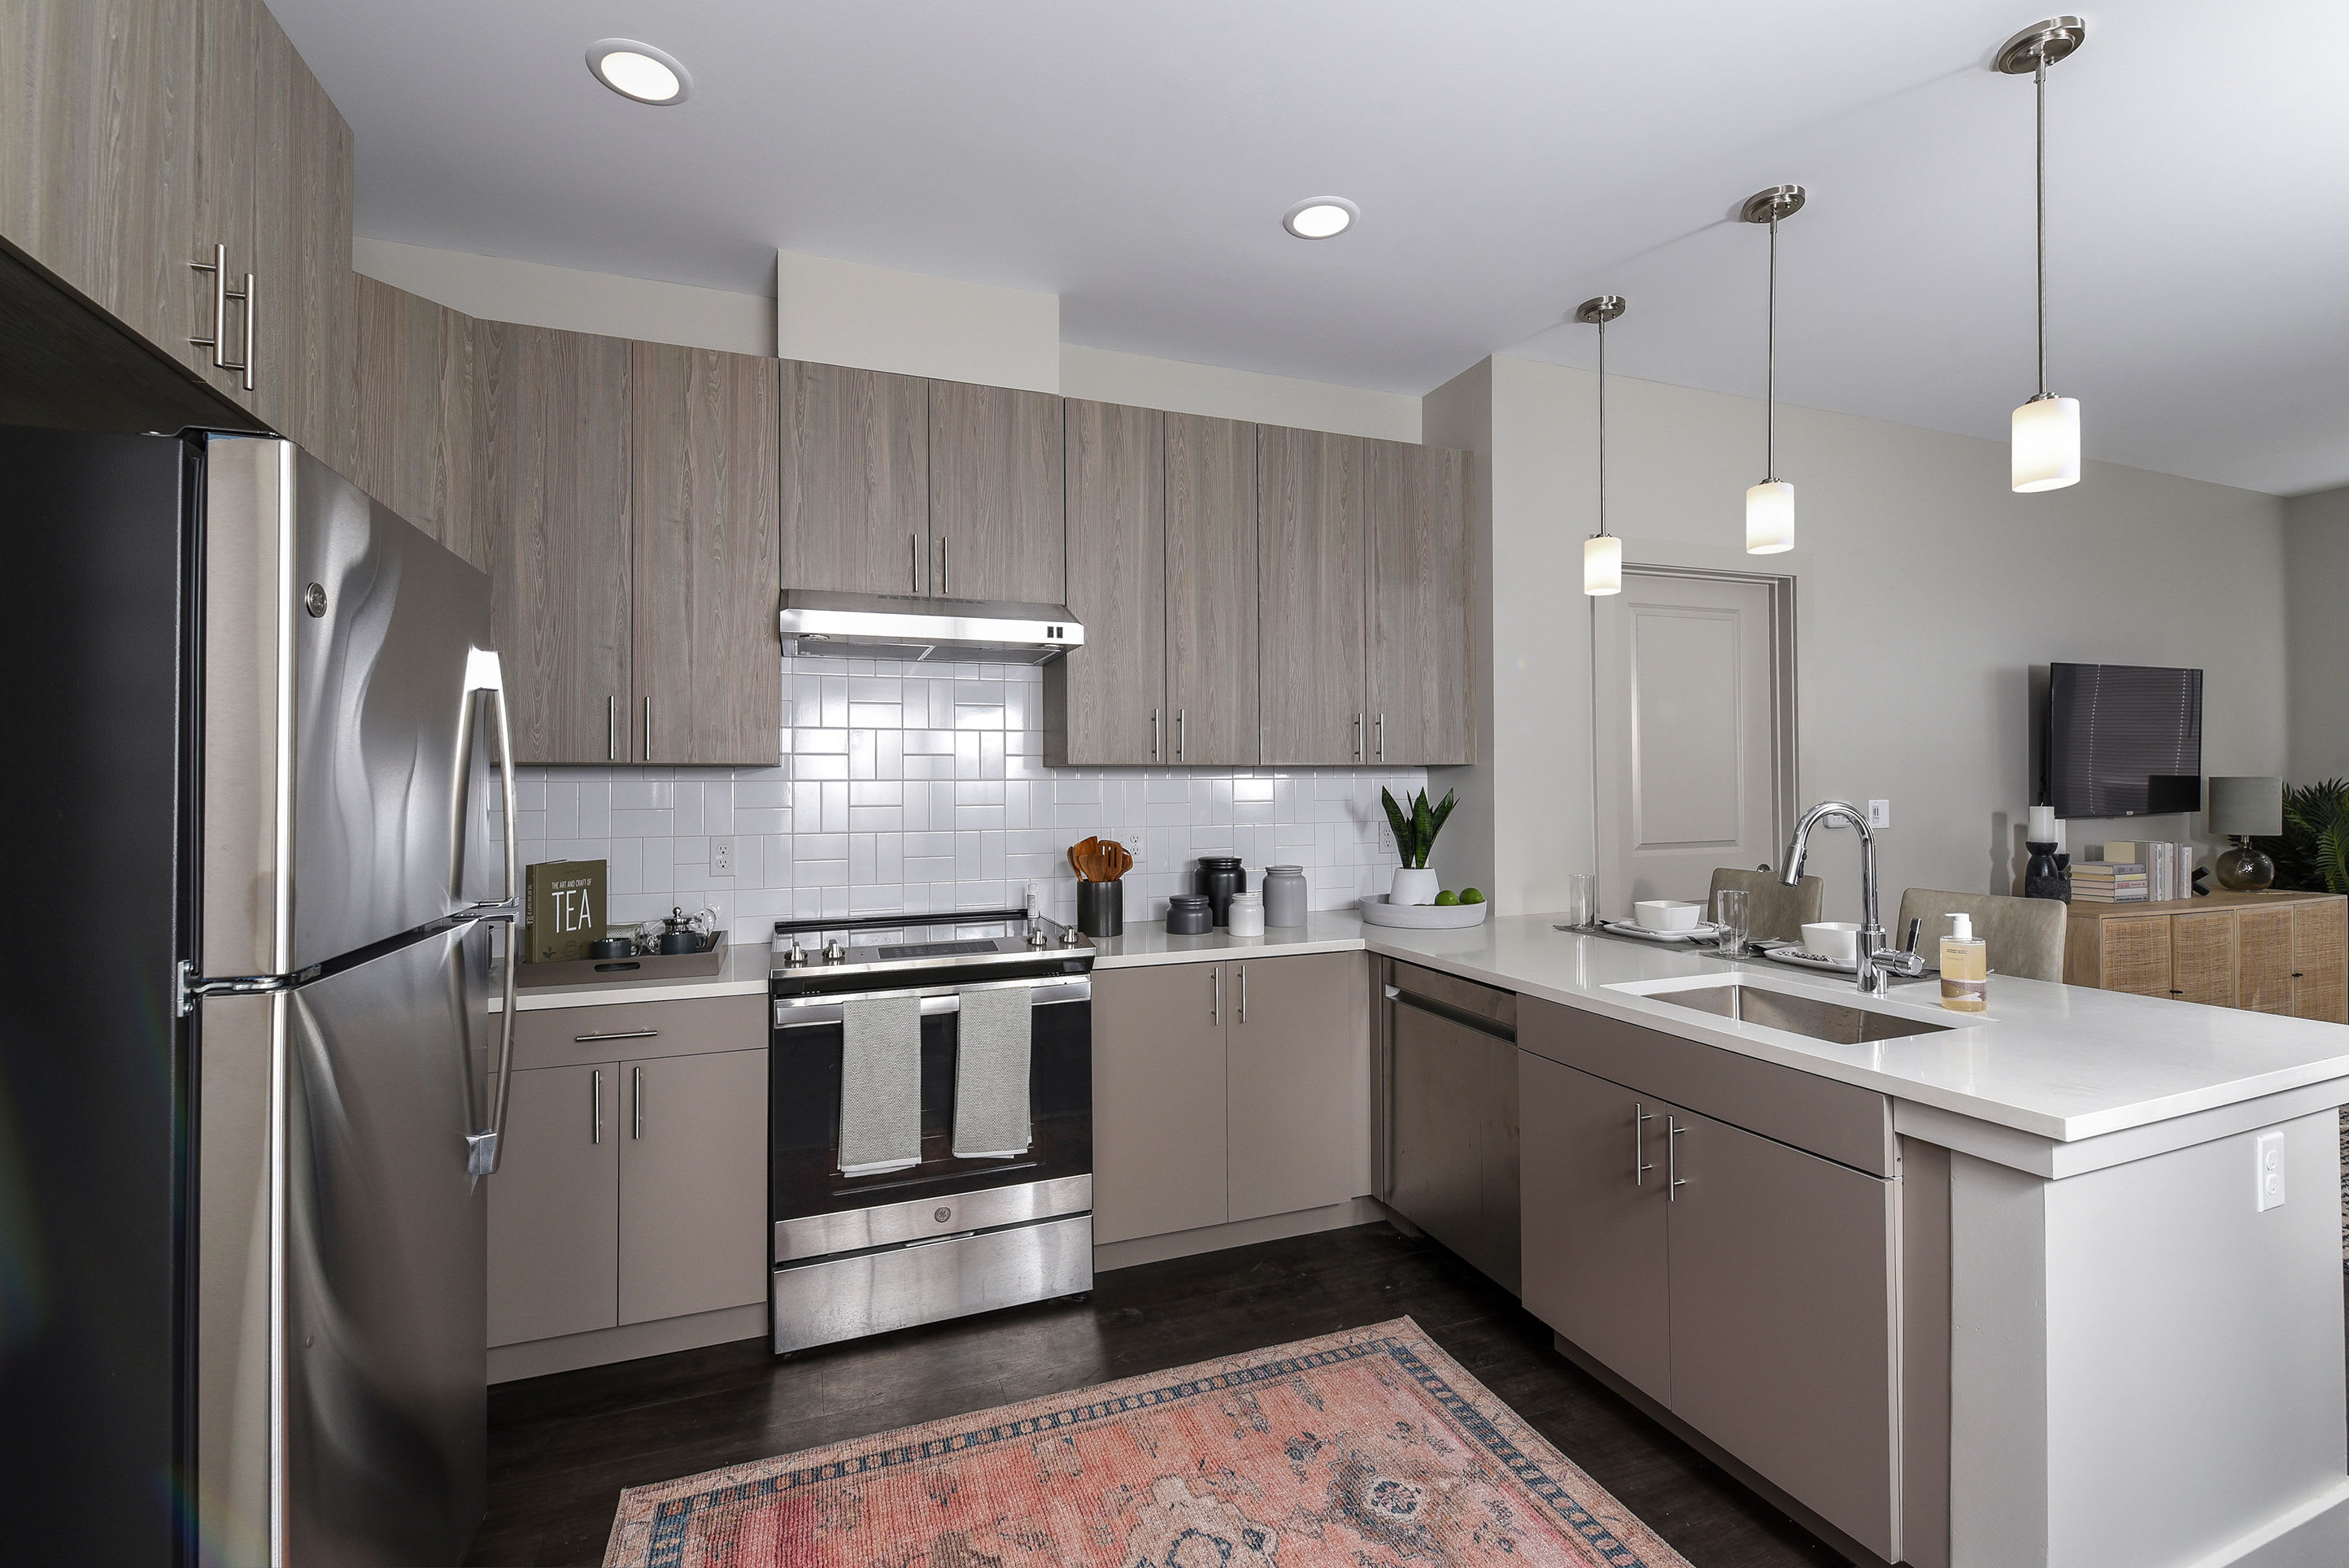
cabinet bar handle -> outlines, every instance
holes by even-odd
[[[641,1140],[643,1127],[643,1098],[641,1068],[632,1068],[632,1138]]]
[[[1151,757],[1154,761],[1161,759],[1161,737],[1162,709],[1154,707],[1151,717],[1152,730]]]
[[[1385,759],[1383,734],[1383,712],[1377,714],[1375,727],[1377,758],[1382,763]]]
[[[1178,707],[1176,728],[1177,736],[1177,761],[1187,760],[1187,739],[1186,709]]]
[[[947,535],[940,535],[939,546],[941,565],[939,592],[942,596],[951,596],[951,580],[950,541]]]
[[[917,596],[922,591],[921,577],[922,561],[918,535],[909,533],[909,553],[912,593]]]
[[[1654,1167],[1644,1160],[1644,1123],[1652,1119],[1652,1114],[1645,1112],[1642,1102],[1635,1102],[1635,1186],[1644,1186],[1644,1173]]]
[[[595,1069],[591,1074],[591,1090],[593,1100],[592,1142],[599,1147],[602,1140],[603,1121],[601,1106],[601,1069]]]
[[[1353,717],[1351,754],[1354,760],[1360,762],[1363,757],[1363,715],[1359,712]]]
[[[644,731],[643,747],[645,760],[651,761],[654,758],[653,700],[648,695],[643,701],[643,726]]]
[[[606,704],[607,754],[607,760],[616,760],[616,699],[607,694]]]
[[[1211,1024],[1220,1024],[1221,991],[1221,965],[1211,965],[1213,973],[1213,991],[1211,1004]]]
[[[242,370],[243,389],[251,392],[254,387],[254,369],[255,330],[255,290],[254,274],[248,273],[244,275],[244,289],[242,296],[244,311],[243,357],[242,365],[229,366]]]
[[[1244,964],[1237,967],[1238,987],[1238,997],[1237,1016],[1237,1021],[1244,1025],[1247,1020],[1247,990],[1246,977],[1246,968]]]
[[[195,262],[189,263],[191,270],[212,273],[213,279],[213,314],[212,336],[192,336],[188,340],[191,346],[209,347],[212,350],[212,364],[217,368],[227,368],[225,354],[225,319],[228,275],[226,270],[224,243],[215,243],[212,262]]]
[[[1687,1182],[1677,1176],[1677,1139],[1688,1129],[1677,1123],[1676,1119],[1668,1115],[1668,1201],[1676,1202],[1676,1190]]]
[[[583,1034],[574,1037],[575,1043],[592,1043],[603,1041],[620,1040],[657,1037],[660,1032],[657,1029],[640,1029],[636,1030]]]

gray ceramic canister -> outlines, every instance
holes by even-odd
[[[1301,866],[1268,866],[1264,872],[1262,891],[1267,925],[1273,927],[1299,927],[1307,923],[1308,885]]]

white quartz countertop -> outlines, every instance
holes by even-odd
[[[1940,1008],[1937,985],[1896,985],[1888,1002],[1861,996],[1851,984],[1764,963],[1744,963],[1555,929],[1559,915],[1504,917],[1480,927],[1451,932],[1371,929],[1370,950],[1527,995],[1574,1006],[2049,1140],[2075,1141],[2320,1084],[2335,1083],[2349,1100],[2349,1026],[1992,975],[1986,1015],[1961,1015]],[[1690,1010],[1626,989],[1738,971],[1766,986],[1956,1027],[1947,1031],[1849,1047]]]
[[[1739,964],[1702,954],[1557,930],[1558,915],[1508,916],[1453,932],[1365,927],[1353,912],[1315,912],[1302,928],[1272,928],[1262,937],[1169,936],[1161,923],[1144,923],[1095,944],[1097,969],[1354,950],[1369,951],[1885,1093],[1901,1100],[2060,1142],[2085,1140],[2322,1084],[2335,1084],[2349,1102],[2349,1026],[1993,975],[1986,1015],[1960,1015],[1940,1008],[1934,984],[1897,985],[1885,1002],[1860,996],[1849,982],[1764,963]],[[1942,1025],[1946,1031],[1849,1047],[1695,1011],[1640,993],[1732,971],[1753,976],[1754,984]],[[720,972],[709,977],[522,990],[519,1010],[766,993],[771,949],[756,942],[731,946]]]

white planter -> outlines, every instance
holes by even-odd
[[[1440,880],[1432,869],[1399,867],[1394,872],[1388,903],[1397,905],[1432,905],[1441,889]]]

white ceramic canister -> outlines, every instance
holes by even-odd
[[[1226,914],[1226,930],[1232,937],[1264,935],[1267,921],[1264,896],[1260,893],[1235,893],[1230,900]]]
[[[1266,924],[1276,927],[1300,927],[1306,924],[1309,903],[1308,883],[1301,867],[1293,864],[1265,867],[1262,882],[1262,895]]]

